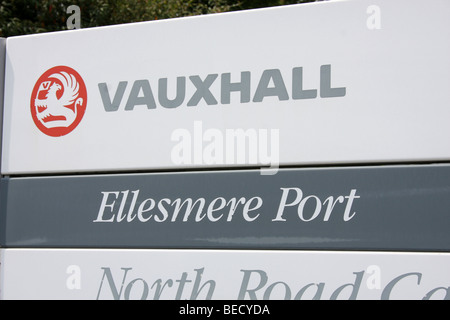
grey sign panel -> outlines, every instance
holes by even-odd
[[[2,180],[2,210],[6,215],[1,245],[10,248],[29,247],[180,248],[309,249],[449,251],[450,244],[450,165],[412,165],[408,166],[388,166],[302,169],[282,169],[275,175],[261,175],[259,170],[139,174],[12,178]]]
[[[0,38],[0,174],[1,172],[2,145],[2,141],[3,123],[3,109],[4,93],[4,89],[5,67],[5,63],[6,43],[6,39],[4,38]]]
[[[3,112],[4,90],[4,78],[5,64],[6,42],[6,38],[0,38],[0,177],[1,175],[1,163],[2,155],[3,121]],[[0,238],[2,233],[3,233],[1,229],[5,227],[4,222],[4,215],[2,209],[2,201],[3,203],[1,187],[2,189],[2,185],[0,182]]]

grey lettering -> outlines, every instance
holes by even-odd
[[[331,294],[330,300],[337,300],[338,297],[345,288],[349,287],[351,288],[351,292],[350,296],[347,300],[356,300],[364,274],[364,270],[359,272],[352,273],[356,275],[356,277],[355,281],[356,282],[343,285],[335,290],[332,295]]]
[[[168,79],[166,78],[159,79],[158,94],[159,101],[161,105],[166,108],[176,108],[180,106],[183,102],[185,98],[186,90],[186,77],[178,77],[177,80],[176,93],[176,97],[171,101],[168,97]]]
[[[253,102],[262,102],[265,97],[276,96],[280,101],[289,99],[289,96],[287,92],[285,84],[283,80],[282,75],[279,69],[270,69],[264,71],[259,82],[256,92],[253,99]],[[273,81],[274,86],[269,88],[271,80]]]
[[[202,277],[204,271],[204,267],[200,269],[194,269],[197,273],[191,295],[190,300],[196,300],[198,297],[200,293],[205,287],[206,286],[208,287],[206,296],[205,300],[211,300],[215,289],[216,284],[215,281],[211,280],[206,281],[202,286],[200,286]]]
[[[445,292],[445,296],[444,296],[443,300],[450,300],[450,287],[440,287],[436,288],[427,293],[423,299],[421,300],[430,300],[433,295],[437,292],[439,291],[443,291]]]
[[[256,293],[258,291],[262,289],[266,284],[268,280],[268,277],[266,273],[262,270],[241,270],[244,274],[243,281],[242,281],[237,300],[244,300],[247,294],[251,300],[256,300],[258,299]],[[252,289],[248,288],[250,280],[252,273],[260,274],[259,275],[259,282],[257,286]]]
[[[210,74],[202,81],[200,77],[196,75],[194,76],[190,76],[189,78],[196,88],[196,91],[187,104],[187,106],[196,106],[203,98],[208,105],[214,105],[218,104],[217,100],[213,96],[209,89],[212,84],[218,76],[218,74]]]
[[[221,73],[220,96],[221,104],[226,105],[231,103],[231,93],[239,94],[239,103],[261,102],[267,97],[277,97],[279,101],[289,100],[289,95],[281,71],[277,69],[268,69],[263,71],[251,101],[251,81],[252,75],[250,71],[240,71],[240,80],[232,81],[232,72]],[[158,78],[158,99],[160,106],[171,109],[180,107],[187,97],[187,87],[185,75],[176,78],[176,87],[169,91],[169,78]],[[199,75],[188,76],[194,87],[195,91],[187,102],[188,107],[196,106],[203,100],[208,105],[217,105],[218,101],[212,92],[211,87],[219,75],[215,74],[208,74],[204,79]],[[149,109],[156,109],[156,104],[149,80],[143,79],[134,81],[125,106],[125,110],[130,111],[139,105],[144,105]],[[106,112],[118,112],[129,81],[120,81],[112,99],[110,91],[110,86],[106,83],[98,83],[99,92]],[[292,99],[296,100],[311,99],[317,98],[319,90],[314,88],[305,89],[303,67],[293,67],[292,72]],[[320,66],[320,98],[342,97],[346,95],[346,87],[332,87],[331,70],[331,64]]]
[[[235,83],[231,83],[231,73],[223,73],[221,76],[221,104],[230,104],[231,97],[231,92],[240,92],[240,103],[246,103],[250,102],[250,85],[251,73],[247,71],[248,72],[241,72],[241,82]]]
[[[143,287],[142,288],[142,293],[140,299],[141,300],[146,300],[148,296],[149,290],[148,285],[145,280],[141,279],[143,278],[138,278],[133,280],[126,286],[124,294],[124,299],[126,300],[130,300],[131,290],[136,282],[141,282]]]
[[[398,283],[401,280],[407,277],[412,276],[417,276],[417,284],[419,285],[421,281],[422,275],[421,273],[409,273],[398,276],[387,284],[383,291],[381,295],[381,300],[389,300],[393,289]]]
[[[346,95],[346,89],[345,87],[339,88],[331,88],[331,65],[322,65],[320,69],[320,94],[321,98],[340,97],[342,97]]]
[[[151,89],[150,84],[148,80],[138,80],[134,82],[134,83],[132,88],[127,102],[124,110],[134,110],[134,107],[138,105],[146,105],[148,109],[156,109],[156,104]],[[141,90],[143,95],[140,97]]]
[[[115,300],[120,300],[124,284],[128,271],[132,270],[132,268],[121,268],[124,272],[123,278],[120,286],[120,290],[118,290],[115,284],[110,268],[102,267],[101,269],[104,271],[103,276],[100,283],[99,290],[97,294],[97,300],[99,299],[105,277],[108,283],[111,290],[112,295]]]
[[[128,83],[127,81],[123,81],[119,82],[118,87],[114,95],[113,101],[111,102],[110,96],[107,84],[105,83],[99,83],[98,85],[102,101],[106,112],[112,112],[117,111],[119,107],[121,102],[126,88]]]
[[[312,300],[320,300],[323,293],[324,288],[325,284],[324,283],[320,283],[316,284],[312,283],[305,286],[297,292],[296,297],[295,295],[294,300],[301,300],[301,299],[303,295],[306,291],[309,288],[313,286],[317,286],[317,290]]]
[[[280,282],[276,282],[267,287],[267,288],[264,293],[263,298],[265,300],[269,300],[273,289],[278,285],[281,285],[281,287],[284,287],[285,295],[283,300],[290,300],[291,298],[291,291],[288,285],[285,283],[281,281]]]
[[[155,281],[152,286],[151,289],[156,285],[154,297],[153,301],[154,300],[160,300],[162,294],[166,286],[170,287],[169,288],[173,286],[173,280],[169,279],[162,285],[162,279],[159,279]]]
[[[295,99],[312,99],[317,98],[317,90],[315,89],[304,90],[303,87],[303,70],[302,66],[297,68],[293,68],[292,75],[292,98]]]
[[[188,275],[188,273],[187,272],[183,272],[181,277],[180,280],[176,280],[176,282],[180,282],[179,283],[176,295],[175,300],[181,300],[181,298],[184,288],[186,284],[192,282],[192,281],[187,279]]]

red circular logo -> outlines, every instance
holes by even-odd
[[[31,114],[35,124],[44,134],[54,137],[58,137],[66,135],[75,129],[83,118],[86,109],[87,101],[87,92],[85,84],[80,75],[72,68],[65,66],[58,66],[50,69],[40,76],[33,89],[30,102],[31,108]]]

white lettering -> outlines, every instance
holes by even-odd
[[[171,222],[181,221],[185,222],[192,220],[199,222],[206,218],[211,222],[215,222],[226,219],[229,223],[238,214],[246,221],[251,222],[255,221],[260,215],[256,211],[262,207],[263,203],[262,198],[256,196],[248,199],[244,197],[227,199],[219,196],[208,201],[204,198],[179,198],[172,200],[168,198],[156,199],[151,198],[139,199],[140,193],[139,189],[130,192],[133,196],[130,202],[129,199],[130,190],[107,192],[101,192],[103,196],[97,218],[92,222],[131,222],[137,219],[140,222],[165,222],[170,218]],[[122,198],[119,206],[116,206],[116,201],[122,193]],[[195,217],[192,217],[192,213],[195,213]],[[123,212],[127,212],[126,216]]]
[[[381,29],[381,10],[379,6],[375,5],[371,5],[367,7],[366,13],[370,15],[367,19],[366,25],[369,30],[377,30]]]
[[[261,169],[261,175],[272,175],[278,172],[279,162],[279,129],[256,129],[250,128],[246,130],[240,129],[226,129],[224,132],[216,128],[211,128],[204,130],[202,121],[194,121],[192,131],[182,128],[174,130],[171,135],[171,141],[176,142],[171,151],[171,158],[174,164],[179,165],[189,165],[193,164],[200,165],[204,164],[211,165],[221,165],[225,164],[232,165],[260,165],[265,167]]]
[[[323,221],[329,221],[333,211],[337,207],[337,203],[344,203],[345,199],[347,199],[344,212],[342,213],[343,221],[348,222],[356,215],[356,211],[352,212],[352,208],[355,200],[361,197],[356,195],[357,189],[352,189],[348,196],[338,196],[335,201],[333,196],[328,197],[322,202],[318,196],[314,195],[310,195],[303,198],[303,191],[299,188],[294,187],[290,188],[279,188],[282,190],[282,194],[276,216],[272,221],[287,221],[283,216],[287,207],[293,207],[297,206],[297,213],[299,218],[303,221],[308,222],[316,219],[322,214],[322,208],[326,205],[325,211],[323,215]]]
[[[119,192],[102,192],[103,196],[97,218],[94,222],[113,222],[114,220],[114,213],[112,216],[109,220],[103,220],[103,218],[104,212],[106,208],[110,208],[111,213],[112,213],[114,209],[115,201],[118,197],[119,196]],[[108,198],[110,194],[116,195],[115,196],[115,198],[113,202],[109,204],[107,204]]]
[[[67,267],[66,272],[69,275],[66,281],[66,287],[70,290],[80,290],[81,288],[81,268],[77,265],[71,265]]]

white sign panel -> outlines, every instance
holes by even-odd
[[[348,0],[230,13],[7,38],[3,174],[46,173],[75,171],[168,169],[175,168],[249,166],[277,169],[278,165],[450,160],[450,59],[449,1],[389,0],[353,1]]]
[[[1,294],[3,299],[98,299],[201,300],[210,299],[239,300],[346,299],[450,299],[450,253],[406,253],[315,251],[249,251],[167,250],[27,249],[3,249],[2,254]]]

